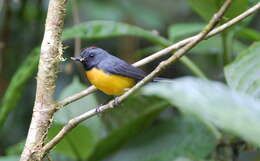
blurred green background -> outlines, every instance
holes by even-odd
[[[256,116],[260,116],[259,108],[260,88],[260,43],[260,13],[258,12],[221,34],[202,42],[188,53],[187,57],[177,62],[160,75],[164,77],[173,78],[192,76],[176,80],[177,87],[174,82],[171,89],[175,92],[169,93],[163,84],[151,85],[133,95],[122,104],[119,109],[114,109],[100,116],[96,116],[83,123],[72,132],[50,153],[50,157],[58,161],[72,160],[138,161],[152,161],[220,160],[227,161],[231,160],[252,161],[260,160],[260,154],[256,147],[260,146],[258,139],[260,121]],[[67,11],[62,39],[64,40],[64,55],[65,61],[61,63],[56,89],[55,98],[59,100],[85,89],[89,84],[84,76],[83,69],[80,65],[71,61],[69,57],[78,55],[81,49],[93,45],[103,48],[128,62],[133,63],[169,45],[199,32],[221,5],[223,0],[87,0],[72,0],[67,2]],[[39,49],[43,36],[48,4],[48,0],[0,0],[0,157],[0,161],[17,160],[22,150],[29,126],[35,94],[37,69]],[[54,124],[49,133],[47,140],[55,135],[62,126],[71,118],[112,98],[97,91],[96,93],[69,105],[54,116]],[[241,13],[258,2],[257,0],[235,0],[221,22],[221,25]],[[142,67],[147,72],[152,71],[166,56]],[[216,82],[207,82],[205,78],[223,83],[219,86]],[[203,92],[204,96],[198,95],[197,91]],[[243,107],[249,106],[245,113]],[[239,91],[233,95],[232,90]],[[226,88],[233,89],[226,92]]]

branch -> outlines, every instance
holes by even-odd
[[[159,51],[133,64],[133,66],[138,67],[144,65],[169,53],[182,47],[192,41],[198,37],[198,35],[196,35],[191,37],[190,37],[170,46]],[[260,9],[260,2],[258,3],[249,9],[238,16],[234,18],[226,23],[216,28],[207,34],[208,35],[204,37],[204,41],[205,40],[220,33],[225,30],[231,27],[244,19],[249,16],[256,12],[256,11]],[[88,95],[97,90],[94,86],[90,86],[90,87],[74,95],[64,99],[65,100],[60,101],[60,106],[64,106],[75,101],[76,101],[81,98]]]
[[[37,161],[42,159],[40,151],[43,147],[45,138],[52,120],[53,115],[56,110],[56,105],[53,99],[53,95],[55,90],[55,86],[58,70],[58,64],[62,59],[62,53],[61,34],[62,32],[65,14],[66,0],[49,0],[49,6],[46,21],[44,37],[42,42],[40,60],[38,68],[37,79],[37,85],[35,101],[34,105],[32,118],[27,138],[22,155],[21,156],[20,161]]]
[[[81,115],[70,120],[53,139],[44,146],[42,150],[45,154],[57,144],[64,136],[81,122],[97,114],[105,111],[116,106],[116,104],[120,103],[130,95],[145,84],[152,80],[155,77],[164,69],[168,67],[182,56],[197,44],[205,38],[205,37],[215,26],[219,21],[227,9],[230,5],[232,1],[233,0],[226,0],[222,7],[221,8],[213,17],[210,21],[208,25],[191,41],[185,46],[179,50],[173,55],[165,61],[161,62],[153,71],[142,80],[138,82],[135,86],[116,99],[112,100],[107,104],[99,107],[98,106],[99,110],[93,109]]]

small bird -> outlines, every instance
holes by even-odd
[[[112,95],[117,96],[122,94],[128,89],[132,87],[140,80],[144,78],[147,74],[142,70],[133,66],[122,60],[110,54],[106,51],[100,48],[92,46],[84,49],[81,53],[79,57],[71,57],[72,60],[81,62],[84,66],[85,72],[87,78],[95,87],[103,92],[108,95]]]

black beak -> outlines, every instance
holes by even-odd
[[[80,57],[71,57],[72,60],[82,62],[84,61],[84,58]]]

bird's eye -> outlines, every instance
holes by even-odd
[[[93,57],[94,57],[94,54],[91,54],[88,56]]]

